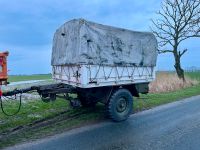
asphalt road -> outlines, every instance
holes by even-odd
[[[35,142],[16,146],[8,149],[23,150],[27,149],[30,150],[88,150],[92,149],[97,150],[128,150],[126,149],[135,150],[159,150],[163,149],[170,150],[200,150],[200,96],[194,97],[177,102],[157,107],[153,109],[145,111],[132,115],[127,121],[119,123],[106,122],[99,124],[72,130],[68,132],[45,139],[40,140]]]

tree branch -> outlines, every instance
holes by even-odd
[[[152,20],[152,22],[155,28],[153,29],[152,30],[154,34],[155,34],[159,41],[160,47],[162,47],[168,45],[168,44],[173,47],[178,47],[179,44],[183,41],[189,38],[196,37],[200,37],[200,0],[165,0],[162,4],[161,10],[156,13],[159,15],[159,19],[155,20],[156,21]]]
[[[172,53],[173,53],[173,50],[158,50],[159,55],[160,54],[165,53],[169,53],[167,52]]]
[[[182,51],[179,51],[179,55],[180,57],[185,53],[187,52],[187,49],[185,49],[181,52]]]

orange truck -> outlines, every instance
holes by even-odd
[[[8,78],[8,74],[7,71],[8,73],[7,68],[7,57],[9,54],[9,52],[7,51],[5,52],[0,52],[0,87],[2,85],[6,85],[8,84],[7,80]],[[2,96],[2,93],[0,89],[0,96]]]
[[[7,68],[7,57],[9,54],[9,52],[7,51],[5,52],[0,52],[0,85],[5,85],[9,82],[7,82],[8,76],[7,71],[8,73]]]

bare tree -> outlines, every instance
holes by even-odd
[[[186,40],[187,39],[194,37],[200,37],[200,0],[164,0],[162,3],[161,10],[157,13],[159,18],[155,20],[152,20],[153,24],[152,30],[155,35],[156,35],[158,39],[159,49],[159,53],[168,53],[166,52],[173,53],[173,54],[175,61],[174,67],[175,67],[178,77],[184,80],[185,82],[184,71],[181,66],[181,58],[187,51],[187,49],[180,50],[180,43]],[[164,47],[171,47],[168,49],[164,49]]]

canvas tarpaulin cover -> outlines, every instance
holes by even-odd
[[[147,66],[155,66],[157,57],[157,42],[155,37],[152,33],[148,32],[138,32],[99,24],[84,20],[85,19],[75,19],[65,23],[61,27],[57,29],[54,35],[52,53],[52,57],[51,64],[54,66],[58,65],[79,64],[84,64],[107,65],[124,65]]]

